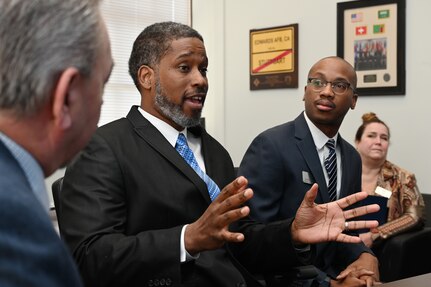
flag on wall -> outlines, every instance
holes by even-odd
[[[360,26],[356,27],[355,32],[356,30],[356,35],[366,35],[367,33],[367,26]]]
[[[373,33],[376,34],[384,33],[384,24],[377,24],[379,25],[374,25],[373,28]]]
[[[363,13],[355,13],[351,14],[351,22],[361,22],[363,19]]]
[[[378,18],[380,19],[385,18],[389,18],[390,14],[390,10],[388,9],[386,10],[379,10],[378,13]]]

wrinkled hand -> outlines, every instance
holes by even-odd
[[[186,227],[184,238],[185,244],[185,249],[192,255],[196,254],[202,251],[220,248],[226,242],[240,242],[244,240],[244,235],[241,233],[236,233],[228,231],[228,225],[248,215],[250,211],[249,207],[242,205],[253,196],[252,189],[246,188],[248,181],[243,177],[239,177],[224,188],[199,219]]]
[[[337,276],[336,280],[343,280],[348,277],[355,277],[365,282],[367,287],[369,286],[380,285],[379,276],[378,261],[376,257],[369,253],[363,252],[356,261],[352,262],[349,266]],[[369,272],[364,274],[364,271]]]
[[[328,241],[334,241],[350,243],[358,243],[362,240],[356,236],[352,236],[342,233],[345,229],[345,222],[349,219],[366,214],[379,211],[379,206],[376,204],[369,205],[349,210],[342,211],[347,207],[367,197],[367,192],[359,192],[333,202],[318,205],[314,202],[317,195],[318,187],[315,183],[306,194],[297,212],[291,228],[292,239],[295,244],[311,244]],[[378,222],[374,220],[372,221],[348,221],[348,227],[350,230],[366,228],[372,228],[377,227]]]
[[[331,279],[330,287],[346,287],[359,286],[363,286],[363,287],[367,286],[367,281],[362,277],[366,276],[370,276],[374,274],[373,272],[365,269],[358,269],[360,270],[355,270],[348,273],[344,276],[335,280]]]

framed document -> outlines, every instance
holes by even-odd
[[[298,88],[298,24],[262,29],[250,30],[250,90],[268,89],[285,88]]]
[[[341,2],[337,4],[337,55],[345,59],[354,66],[358,76],[357,90],[360,95],[405,95],[405,0],[367,0],[363,1]]]

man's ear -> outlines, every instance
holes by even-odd
[[[355,93],[354,92],[352,99],[351,109],[353,110],[355,109],[358,97],[359,96]]]
[[[154,83],[154,70],[150,67],[146,65],[142,65],[139,69],[137,74],[140,85],[143,89],[147,89],[147,90],[152,88],[152,84]]]
[[[52,110],[52,114],[55,124],[63,129],[69,128],[72,124],[72,120],[70,108],[70,103],[71,97],[77,87],[77,81],[80,75],[78,69],[71,67],[63,71],[57,81],[53,91]]]
[[[304,87],[304,92],[302,100],[305,101],[305,95],[307,91],[308,86],[306,84]]]

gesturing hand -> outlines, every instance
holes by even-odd
[[[350,236],[342,232],[347,228],[352,229],[373,228],[378,225],[378,221],[350,221],[346,224],[346,220],[369,213],[377,212],[379,208],[378,204],[369,205],[349,210],[342,211],[347,207],[367,197],[367,192],[359,192],[333,202],[318,205],[314,202],[317,195],[318,186],[315,183],[306,194],[297,212],[291,228],[292,236],[294,243],[301,244],[310,244],[328,241],[335,241],[351,243],[357,243],[361,242],[361,238],[354,236]]]
[[[188,225],[185,231],[185,247],[188,252],[193,255],[202,251],[215,249],[220,247],[226,242],[240,242],[244,240],[244,235],[240,233],[229,232],[228,225],[248,215],[250,211],[248,207],[242,205],[253,196],[252,189],[246,189],[248,181],[243,177],[239,177],[224,188],[199,219],[193,223]]]

